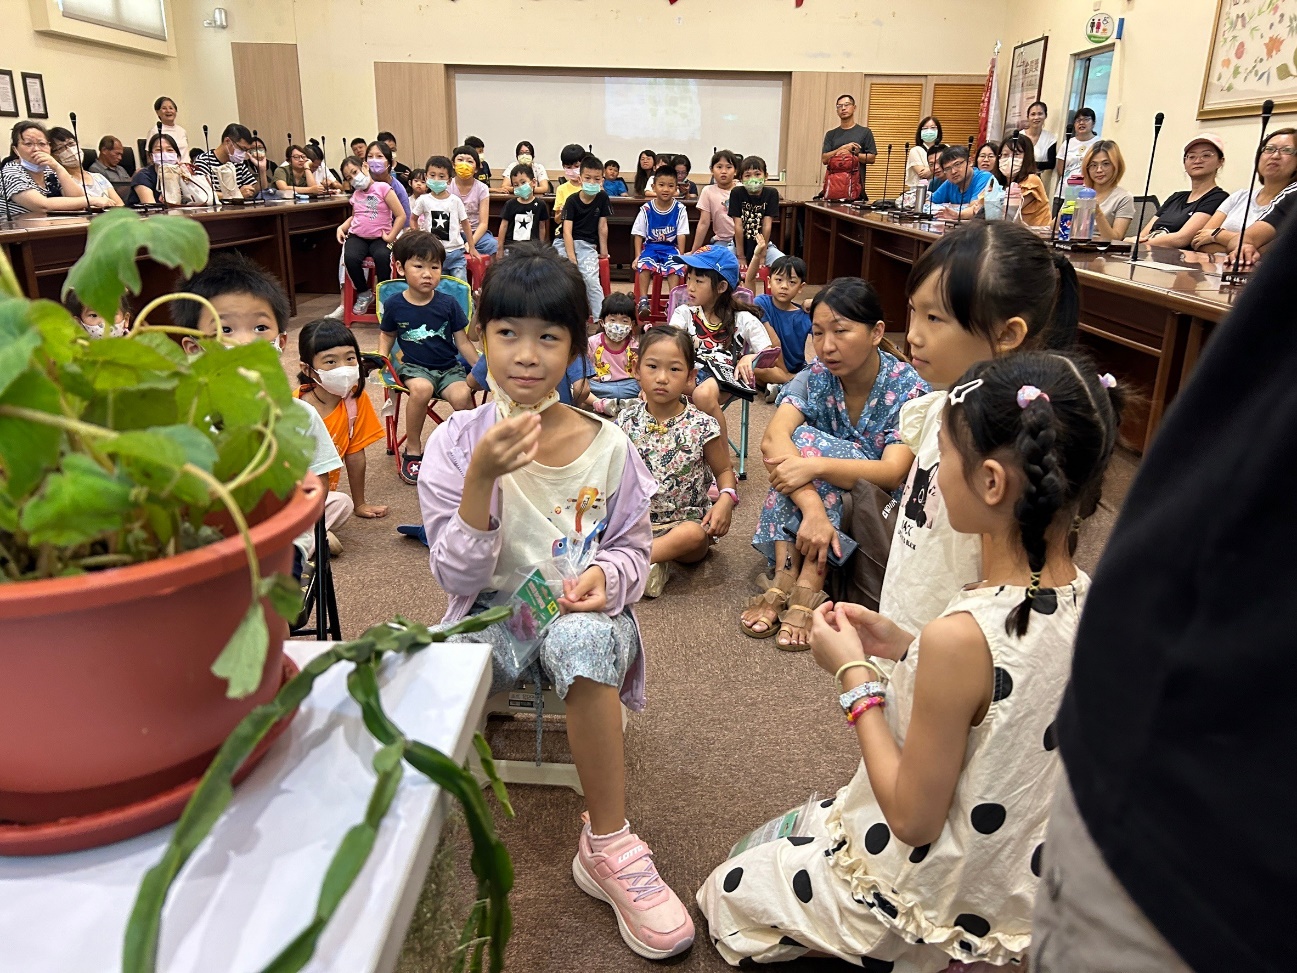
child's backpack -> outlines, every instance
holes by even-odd
[[[844,154],[834,154],[828,159],[821,197],[827,201],[853,201],[861,198],[862,192],[859,163],[855,156]]]

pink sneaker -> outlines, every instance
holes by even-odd
[[[590,839],[591,833],[588,824],[582,829],[578,850],[572,865],[573,877],[582,891],[613,906],[622,938],[635,953],[649,959],[659,960],[680,954],[693,944],[694,926],[683,903],[661,878],[655,867],[650,847],[634,833],[629,833],[600,852],[593,851]]]

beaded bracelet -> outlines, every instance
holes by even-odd
[[[856,703],[852,708],[847,717],[848,724],[854,726],[863,715],[871,708],[885,706],[885,697],[879,696],[870,696]]]

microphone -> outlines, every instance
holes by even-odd
[[[879,203],[886,204],[890,202],[888,193],[890,170],[890,161],[892,154],[893,146],[890,142],[887,147],[887,154],[884,172],[884,184],[882,198]]]
[[[165,210],[167,204],[165,190],[164,172],[160,161],[154,161],[157,179],[157,191],[156,203]],[[159,120],[157,123],[157,136],[163,136],[163,123]],[[159,155],[162,153],[162,143],[160,137],[156,142]]]
[[[1243,220],[1239,233],[1239,237],[1231,272],[1226,282],[1231,283],[1239,283],[1243,282],[1238,278],[1241,261],[1241,253],[1250,213],[1250,205],[1254,194],[1258,167],[1254,166],[1251,182],[1246,199]],[[1259,142],[1258,155],[1266,140],[1266,132],[1274,110],[1274,100],[1266,99],[1262,106],[1262,114],[1261,133]]]
[[[320,138],[321,158],[321,164],[320,168],[324,170],[324,178],[321,184],[324,196],[330,193],[328,184],[331,178],[327,160],[327,152],[326,150],[327,136],[322,135]]]
[[[298,201],[298,195],[295,180],[296,178],[293,172],[291,158],[287,158],[285,163],[288,170],[289,179],[285,181],[290,182],[290,188],[292,191],[292,199],[295,206]],[[287,145],[291,147],[293,143],[292,133],[290,131],[287,135]]]
[[[254,203],[258,201],[257,198],[263,188],[261,184],[261,176],[258,172],[257,186],[258,184],[258,193],[252,198]],[[259,141],[259,135],[257,129],[252,130],[254,149],[255,151],[255,143]],[[260,200],[264,203],[264,199]],[[254,169],[256,168],[254,163]]]
[[[1064,186],[1066,182],[1067,162],[1070,150],[1070,143],[1074,136],[1074,125],[1070,123],[1066,126],[1062,170],[1058,177],[1058,184],[1056,188],[1054,203],[1052,207],[1052,222],[1050,238],[1051,247],[1057,242],[1058,214],[1060,210]]]
[[[1020,129],[1015,128],[1012,132],[1008,144],[1010,148],[1011,157],[1009,173],[1003,174],[1006,180],[1005,187],[1005,206],[1003,217],[1007,222],[1009,218],[1009,212],[1011,204],[1011,197],[1010,190],[1015,185],[1019,185],[1019,218],[1021,214],[1021,184],[1017,182],[1018,156],[1019,140],[1021,133]]]
[[[81,184],[88,214],[93,215],[94,211],[91,205],[86,180],[84,162],[82,155],[77,125],[77,120],[75,112],[70,112],[69,116],[74,136],[74,143],[76,147]]]
[[[1145,189],[1143,196],[1147,199],[1150,189],[1154,160],[1158,141],[1165,119],[1165,113],[1159,112],[1155,115],[1154,132]],[[1132,264],[1136,261],[1139,249],[1139,238],[1143,229],[1143,225],[1137,225],[1135,236],[1131,249],[1130,260]],[[1142,205],[1138,214],[1139,219],[1143,220],[1144,213]],[[1152,249],[1150,244],[1150,255]]]

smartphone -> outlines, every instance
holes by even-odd
[[[840,530],[836,530],[842,553],[841,558],[836,554],[831,546],[827,551],[827,563],[834,568],[840,568],[847,562],[858,547],[858,543]],[[790,541],[795,541],[801,525],[801,519],[799,515],[793,522],[784,526],[783,531]]]

